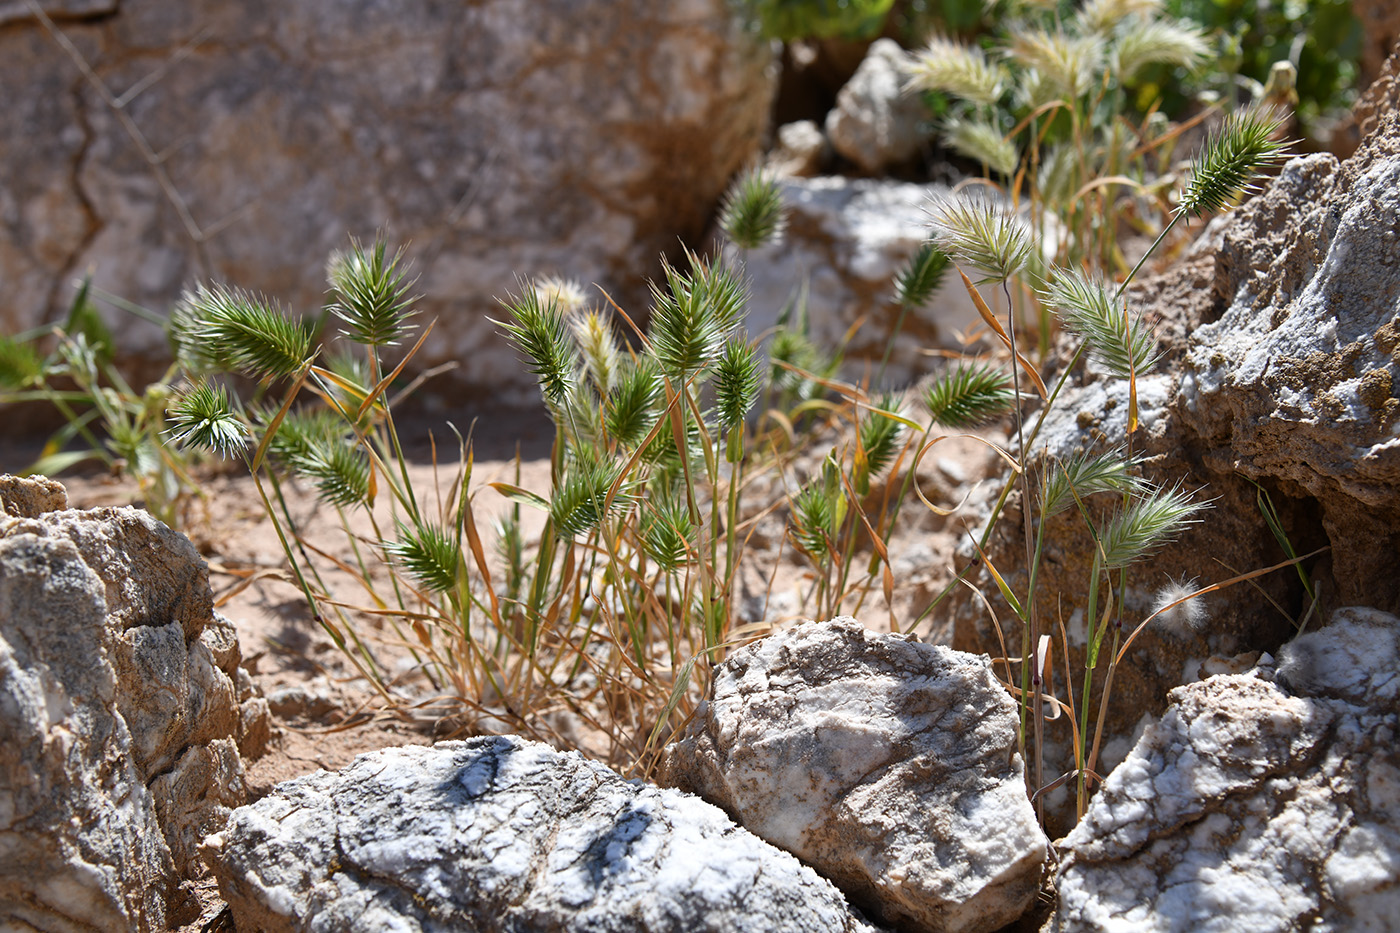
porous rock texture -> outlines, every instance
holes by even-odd
[[[96,285],[150,308],[163,310],[196,280],[211,279],[266,293],[309,315],[322,309],[326,255],[383,229],[397,243],[411,244],[425,318],[439,322],[415,364],[461,361],[457,379],[534,399],[533,380],[502,343],[487,318],[520,276],[555,274],[605,286],[614,297],[645,296],[643,276],[660,273],[659,255],[699,239],[730,176],[755,156],[766,129],[774,82],[772,48],[739,25],[728,0],[477,0],[467,3],[314,0],[256,5],[152,0],[43,0],[53,19],[108,90],[109,104],[22,2],[0,2],[0,85],[12,91],[0,116],[0,279],[8,285],[0,325],[11,334],[59,317],[71,300],[70,281],[91,267]],[[125,315],[117,335],[124,354],[165,355],[165,339],[157,329]]]
[[[1223,930],[1240,931],[1382,931],[1394,929],[1400,913],[1400,764],[1394,748],[1400,729],[1400,618],[1372,609],[1350,608],[1336,611],[1330,624],[1284,645],[1277,667],[1221,676],[1174,690],[1169,708],[1107,780],[1079,826],[1066,838],[1058,879],[1059,901],[1047,930],[1062,933]]]
[[[213,612],[206,566],[188,541],[138,509],[67,510],[66,493],[57,482],[0,476],[0,927],[49,930],[161,930],[193,918],[199,909],[182,880],[204,873],[193,846],[245,800],[239,743],[246,754],[259,755],[268,731],[266,702],[238,689],[239,647],[231,625]]]
[[[721,806],[750,831],[797,855],[843,889],[874,917],[903,929],[923,931],[991,931],[1016,920],[1032,904],[1049,846],[1028,800],[1022,762],[1016,750],[1016,705],[993,677],[987,659],[899,636],[874,634],[847,616],[822,623],[807,623],[734,652],[716,669],[711,696],[701,705],[681,740],[666,749],[660,780],[692,791]]]
[[[1330,548],[1305,566],[1322,595],[1320,613],[1348,604],[1400,612],[1400,444],[1397,439],[1400,322],[1400,85],[1383,77],[1357,108],[1368,135],[1345,163],[1325,154],[1292,159],[1258,197],[1210,225],[1186,257],[1170,270],[1129,289],[1132,302],[1156,326],[1164,355],[1156,370],[1139,376],[1140,427],[1131,442],[1147,479],[1165,486],[1181,483],[1212,503],[1199,522],[1132,572],[1121,603],[1132,626],[1150,614],[1158,593],[1172,581],[1204,585],[1287,560],[1260,512],[1260,487],[1271,498],[1296,554]],[[1309,607],[1298,573],[1289,569],[1254,580],[1269,598],[1243,583],[1201,598],[1198,626],[1155,623],[1118,667],[1107,712],[1101,772],[1117,764],[1146,718],[1162,714],[1169,689],[1198,678],[1206,658],[1276,650]],[[1089,366],[1081,371],[1047,418],[1031,462],[1038,471],[1073,453],[1125,445],[1129,385]],[[1076,508],[1051,519],[1037,581],[1037,612],[1051,632],[1064,619],[1075,670],[1083,670],[1083,602],[1095,547]],[[1017,495],[994,535],[987,555],[1017,593],[1025,591],[1025,546]],[[1000,652],[985,607],[966,594],[954,594],[955,646],[964,650]],[[1047,725],[1047,774],[1070,771],[1068,721]],[[1012,642],[1014,617],[983,570],[970,577],[989,596]],[[1068,795],[1049,794],[1051,832],[1069,831]]]
[[[875,930],[851,912],[839,891],[800,862],[732,824],[721,811],[689,795],[624,780],[601,764],[515,737],[487,737],[389,749],[360,756],[340,773],[320,772],[278,785],[273,794],[234,812],[226,830],[206,841],[205,854],[239,930],[397,931],[644,931],[649,933],[764,930],[833,933]]]
[[[892,39],[877,39],[870,47],[859,68],[838,94],[835,108],[830,111],[825,122],[826,135],[833,149],[848,159],[863,173],[877,175],[910,162],[926,144],[928,135],[924,127],[929,115],[918,95],[904,94],[906,53]]]
[[[812,178],[785,178],[779,183],[789,219],[783,240],[744,256],[750,280],[749,332],[757,335],[776,325],[786,308],[790,326],[797,324],[797,308],[805,306],[810,336],[818,346],[832,351],[845,345],[846,375],[854,380],[873,373],[883,357],[899,315],[895,299],[895,278],[928,235],[927,205],[934,196],[947,193],[947,186],[827,176]],[[955,332],[972,324],[966,292],[948,276],[926,305],[908,312],[888,363],[885,384],[902,385],[928,371],[926,348],[958,346]]]

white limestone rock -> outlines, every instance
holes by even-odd
[[[820,174],[821,168],[829,153],[830,147],[822,131],[812,120],[800,120],[780,126],[776,134],[776,145],[766,158],[767,167],[776,175],[792,177],[812,177]]]
[[[367,753],[338,773],[320,772],[281,784],[271,795],[234,812],[226,830],[207,839],[204,852],[238,928],[276,933],[293,930],[500,931],[644,931],[649,933],[752,930],[826,933],[875,931],[850,911],[839,891],[792,857],[735,826],[717,809],[687,794],[625,781],[601,764],[515,737],[486,737]]]
[[[119,688],[109,657],[114,642],[107,621],[102,584],[71,540],[22,533],[0,537],[0,928],[57,931],[109,930],[161,931],[198,913],[197,907],[182,890],[124,719],[115,711]]]
[[[1062,842],[1064,854],[1058,874],[1059,902],[1047,930],[1153,933],[1206,930],[1250,931],[1386,931],[1400,914],[1400,769],[1394,753],[1400,718],[1400,618],[1372,609],[1348,608],[1334,613],[1330,624],[1284,646],[1277,670],[1218,676],[1173,691],[1168,711],[1109,777],[1080,825]]]
[[[879,365],[899,314],[894,299],[895,277],[928,236],[927,206],[933,196],[949,191],[946,186],[839,177],[783,178],[779,187],[788,211],[787,233],[779,243],[754,251],[744,258],[750,281],[749,332],[757,335],[776,325],[787,306],[804,300],[812,339],[818,346],[834,351],[850,336],[845,352],[848,376],[857,379]],[[892,385],[913,381],[930,369],[925,349],[957,346],[956,332],[969,327],[976,315],[961,284],[950,274],[925,306],[908,313],[891,357],[885,382]]]
[[[852,77],[838,94],[835,108],[826,116],[826,133],[834,149],[854,163],[861,171],[875,175],[910,161],[927,142],[928,134],[924,127],[929,117],[919,97],[904,93],[906,54],[892,39],[877,39]]]
[[[716,670],[712,693],[662,763],[661,779],[717,803],[750,831],[794,853],[837,884],[874,917],[900,927],[924,931],[991,931],[1018,919],[1034,899],[1048,847],[1027,796],[1022,762],[1016,750],[1016,706],[992,675],[988,659],[898,636],[869,633],[854,619],[843,617],[824,623],[808,623],[736,651]]]
[[[138,509],[69,510],[61,484],[0,475],[0,929],[83,930],[164,930],[197,916],[198,905],[183,884],[204,871],[193,846],[246,798],[236,742],[247,738],[244,710],[257,705],[248,697],[241,708],[235,686],[240,654],[233,627],[213,613],[206,566],[189,542]]]

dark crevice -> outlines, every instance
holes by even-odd
[[[72,158],[69,174],[69,187],[85,216],[86,230],[54,278],[46,302],[47,315],[62,314],[69,303],[64,297],[64,291],[69,287],[83,260],[85,254],[105,226],[82,182],[82,172],[94,141],[94,132],[85,113],[83,89],[86,85],[86,80],[79,76],[70,87],[75,122],[82,133],[82,141]]]
[[[78,11],[44,10],[45,15],[56,25],[100,25],[114,19],[120,15],[120,0],[113,0],[111,9],[104,10]],[[0,19],[0,33],[8,29],[27,29],[40,25],[40,20],[26,9],[22,12],[11,14],[8,18]]]

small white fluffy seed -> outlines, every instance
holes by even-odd
[[[1196,591],[1197,587],[1194,580],[1170,581],[1157,592],[1153,605],[1153,612],[1157,613],[1155,621],[1172,633],[1180,637],[1185,637],[1200,629],[1208,619],[1203,597],[1186,598]]]

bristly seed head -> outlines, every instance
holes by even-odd
[[[1284,122],[1284,115],[1272,107],[1265,106],[1237,111],[1229,116],[1221,128],[1209,136],[1200,156],[1193,162],[1191,178],[1177,210],[1196,217],[1221,211],[1240,194],[1250,189],[1259,170],[1279,161],[1287,155],[1286,146],[1275,138]]]
[[[930,209],[934,242],[958,263],[969,266],[983,274],[978,283],[1002,282],[1010,278],[1027,264],[1032,250],[1031,238],[1024,224],[1001,205],[982,195],[935,198]]]

